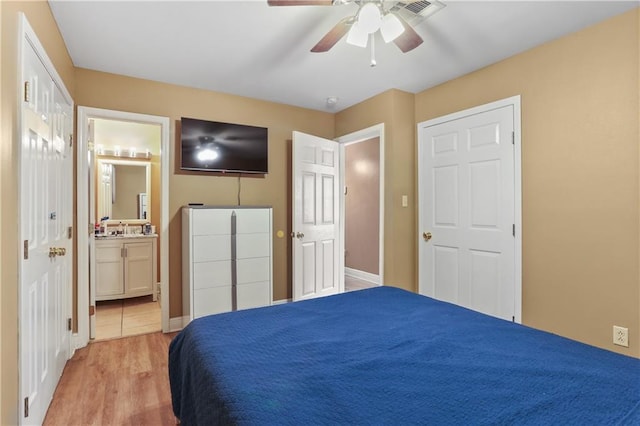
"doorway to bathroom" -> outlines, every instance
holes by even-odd
[[[155,231],[159,222],[159,180],[161,133],[161,125],[101,118],[90,118],[89,123],[94,144],[94,184],[90,186],[95,189],[95,214],[90,217],[94,220],[94,255],[90,262],[90,284],[90,298],[95,301],[95,330],[90,330],[92,340],[102,340],[161,331],[161,299],[158,295],[157,279],[159,265],[157,261],[157,235]]]
[[[78,347],[84,346],[89,340],[101,340],[168,330],[168,277],[167,252],[168,170],[169,118],[83,107],[78,107],[78,224],[87,223],[90,233],[78,237],[79,254],[78,259]]]

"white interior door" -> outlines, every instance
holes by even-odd
[[[509,105],[450,119],[444,119],[434,124],[419,125],[419,159],[420,232],[420,293],[504,319],[515,320],[515,222],[514,145],[514,105]]]
[[[293,228],[292,236],[293,242],[293,301],[339,293],[341,286],[340,281],[343,275],[343,270],[339,229],[340,222],[339,209],[339,146],[337,142],[298,132],[293,132],[293,186],[293,212],[292,216]]]
[[[72,222],[72,162],[71,141],[73,109],[70,99],[55,83],[32,44],[37,42],[32,31],[27,31],[22,48],[22,73],[25,90],[22,106],[19,192],[20,196],[20,235],[23,242],[20,270],[20,388],[22,401],[21,420],[23,424],[41,424],[69,354],[70,348],[70,330],[67,325],[70,318],[70,302],[72,245],[69,233]]]

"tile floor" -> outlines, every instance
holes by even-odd
[[[159,301],[154,303],[151,296],[140,297],[108,301],[100,301],[96,302],[96,340],[103,340],[149,333],[155,332],[161,330],[161,310]]]
[[[364,289],[373,287],[377,287],[378,285],[374,283],[349,276],[345,275],[345,291],[351,291]]]

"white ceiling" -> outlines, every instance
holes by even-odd
[[[107,72],[244,96],[325,111],[338,111],[392,88],[416,93],[639,6],[640,0],[612,1],[442,1],[446,7],[415,27],[425,42],[413,51],[404,54],[393,44],[386,44],[380,39],[376,44],[377,68],[369,67],[370,50],[347,45],[343,39],[327,53],[312,53],[308,51],[342,18],[356,13],[357,5],[268,7],[266,0],[222,1],[78,1],[50,0],[50,5],[75,66]],[[328,97],[338,97],[337,107],[330,109],[325,103]]]

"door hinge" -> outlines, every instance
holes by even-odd
[[[90,305],[89,308],[89,316],[91,316],[95,315],[95,305]]]
[[[25,81],[24,84],[24,102],[30,102],[30,85],[29,81]]]
[[[68,318],[67,323],[67,327],[68,331],[71,331],[72,329],[72,319],[70,318]]]
[[[348,188],[346,185],[344,188],[344,195],[347,195],[348,193]]]
[[[29,397],[25,397],[24,400],[24,416],[25,418],[29,416]]]
[[[24,240],[23,247],[23,256],[24,260],[28,260],[29,259],[29,255],[28,240]]]
[[[512,233],[515,238],[515,224],[513,224],[512,227]]]
[[[70,148],[73,147],[73,136],[71,133],[69,136],[69,146]]]
[[[67,235],[68,239],[72,239],[73,233],[73,227],[71,226],[68,227]]]
[[[515,133],[516,132],[512,131],[512,144],[515,145]]]

